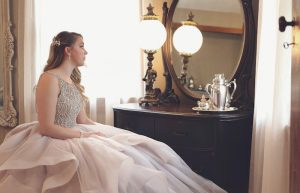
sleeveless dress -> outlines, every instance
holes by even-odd
[[[74,129],[100,131],[106,135],[105,137],[95,135],[87,138],[77,138],[62,140],[40,135],[38,131],[39,123],[35,122],[22,124],[11,130],[7,135],[0,147],[0,193],[226,193],[212,182],[194,173],[188,166],[170,147],[163,143],[135,133],[111,126],[100,124],[92,125],[76,124],[76,118],[83,104],[82,98],[75,85],[68,83],[58,77],[60,92],[56,107],[55,124],[65,127],[69,127]]]

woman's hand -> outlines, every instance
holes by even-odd
[[[90,136],[94,135],[101,136],[105,137],[105,136],[102,132],[98,131],[80,131],[80,138],[90,137]]]

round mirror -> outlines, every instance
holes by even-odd
[[[181,91],[186,95],[194,99],[199,99],[203,94],[206,95],[205,87],[208,83],[212,83],[215,74],[223,74],[228,81],[236,79],[238,86],[238,95],[247,95],[246,91],[239,92],[242,90],[248,89],[247,84],[250,78],[251,67],[253,61],[255,32],[251,4],[248,0],[222,0],[222,3],[218,0],[173,0],[167,14],[165,24],[167,29],[168,37],[166,44],[164,45],[163,52],[164,61],[173,80]],[[173,35],[176,29],[182,25],[182,22],[187,20],[190,13],[194,14],[193,21],[197,23],[197,27],[201,31],[203,38],[203,42],[199,51],[189,57],[187,62],[182,55],[180,55],[173,45]],[[186,81],[179,80],[183,70],[183,63],[185,63]]]

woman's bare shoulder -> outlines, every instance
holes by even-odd
[[[41,74],[38,81],[37,88],[58,88],[58,78],[47,72],[45,72]]]

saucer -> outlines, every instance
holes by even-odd
[[[200,107],[193,107],[192,110],[197,111],[207,111],[212,112],[210,111],[218,112],[222,112],[235,111],[239,109],[236,107],[225,107],[225,108],[224,110],[214,109],[207,109]]]

